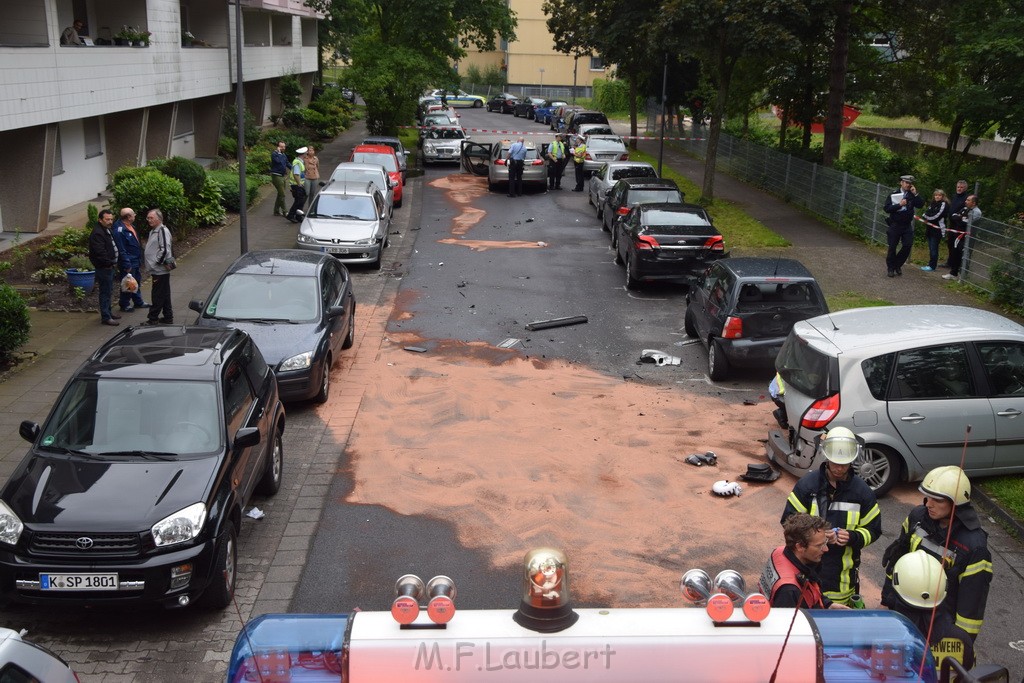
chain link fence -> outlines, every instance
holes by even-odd
[[[893,187],[882,185],[788,155],[752,142],[738,139],[723,133],[719,141],[716,169],[761,188],[840,226],[845,231],[861,235],[871,242],[887,245],[884,205]],[[1024,306],[1024,229],[983,217],[971,226],[966,241],[960,279],[1012,305]],[[707,139],[687,141],[676,141],[671,144],[701,159],[706,158]],[[661,119],[648,113],[647,133],[657,135]],[[930,200],[930,191],[925,197],[926,205]]]

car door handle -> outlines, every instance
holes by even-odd
[[[1021,415],[1021,411],[1012,408],[995,413],[999,416],[1004,417],[1008,417],[1012,418]]]
[[[917,414],[912,414],[906,416],[900,417],[901,421],[917,423],[926,419],[924,416]]]

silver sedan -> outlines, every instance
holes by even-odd
[[[590,179],[588,191],[588,202],[596,208],[598,219],[602,218],[603,207],[606,195],[619,179],[630,177],[658,177],[656,171],[652,165],[646,162],[632,161],[614,161],[604,163]]]
[[[488,187],[492,190],[496,190],[499,183],[507,183],[509,179],[509,171],[507,163],[508,153],[511,145],[511,141],[506,140],[493,144],[488,171]],[[523,183],[537,183],[546,188],[547,180],[547,167],[534,143],[526,142],[526,154],[523,173]]]
[[[585,138],[587,153],[584,163],[584,169],[586,176],[598,171],[602,164],[612,161],[627,161],[629,157],[626,145],[620,137],[613,135],[590,135]]]

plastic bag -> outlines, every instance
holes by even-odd
[[[139,285],[138,282],[130,272],[122,278],[120,286],[122,292],[130,293],[134,293],[138,292]]]

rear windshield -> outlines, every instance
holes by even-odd
[[[357,163],[367,163],[380,165],[390,172],[397,172],[398,170],[395,156],[391,154],[363,152],[355,152],[352,157],[351,161]]]
[[[575,116],[574,123],[578,125],[586,123],[608,123],[608,119],[604,114],[598,113],[582,113]]]
[[[811,308],[824,311],[821,299],[816,288],[805,282],[749,282],[743,282],[738,298],[738,305],[747,308],[767,307],[774,308],[778,307],[793,308]]]
[[[617,180],[625,178],[642,177],[657,177],[656,170],[652,167],[627,167],[625,168],[613,169],[612,174],[612,180]]]
[[[643,203],[683,203],[683,196],[678,190],[670,189],[633,189],[628,194],[628,201],[631,206]]]
[[[811,399],[819,399],[828,396],[828,379],[830,358],[812,348],[794,332],[791,332],[778,354],[776,361],[776,368],[787,386],[791,386]]]
[[[539,154],[537,149],[529,146],[526,150],[526,154],[525,159],[527,160],[540,159]],[[507,159],[509,155],[509,147],[503,147],[499,156],[499,158],[503,159]]]

